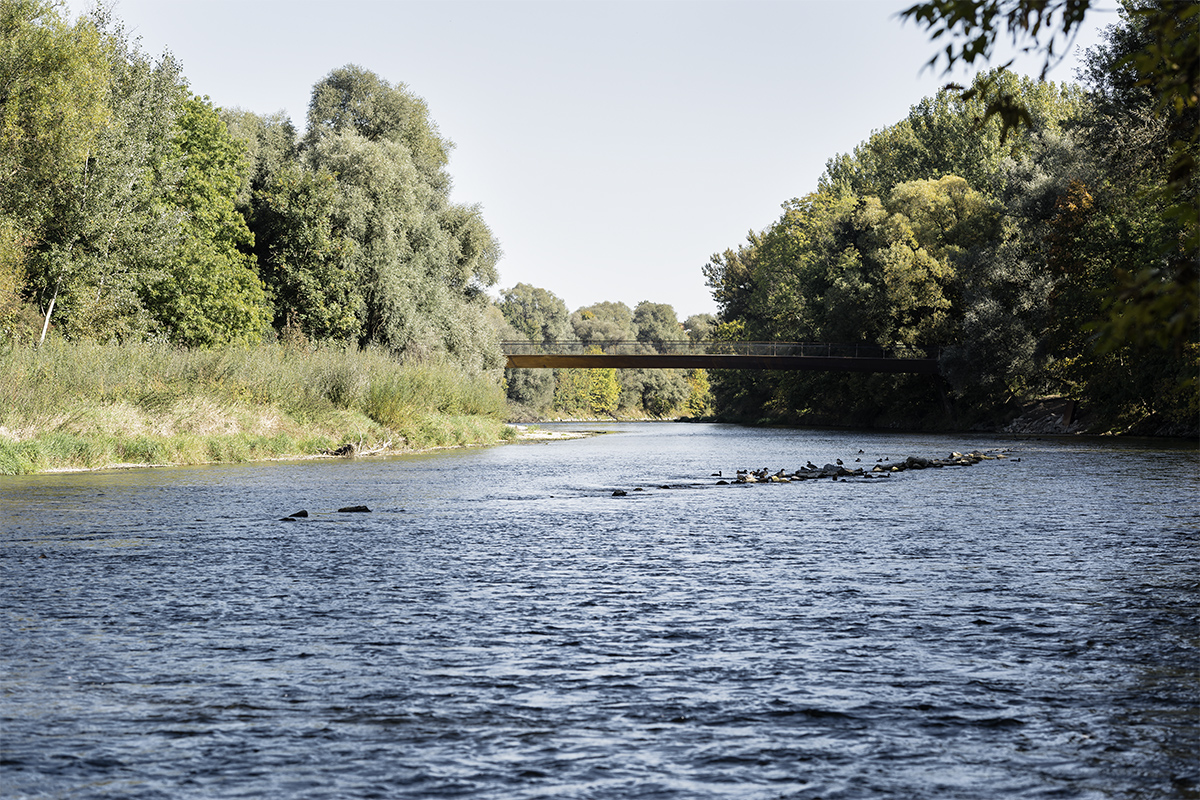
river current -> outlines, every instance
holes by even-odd
[[[131,470],[0,478],[0,797],[239,798],[905,798],[1200,798],[1200,455],[1195,447],[1160,442],[763,430],[714,425],[633,423],[572,426],[608,431],[592,438],[386,458]],[[986,448],[1008,448],[1007,459],[865,479],[720,486],[738,469],[792,470],[841,458],[851,467]]]

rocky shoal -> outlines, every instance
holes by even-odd
[[[784,470],[772,473],[768,468],[756,471],[738,470],[733,481],[718,481],[717,484],[771,482],[782,482],[851,477],[868,477],[912,470],[961,466],[971,466],[985,460],[1007,459],[1006,451],[993,450],[988,452],[952,453],[944,458],[929,458],[910,456],[900,461],[881,460],[868,469],[864,467],[847,467],[839,459],[837,464],[829,464],[819,467],[809,462],[806,466],[791,473]]]
[[[785,469],[773,471],[767,468],[756,470],[737,470],[733,479],[725,479],[720,471],[710,477],[717,477],[716,485],[725,485],[759,483],[787,483],[821,479],[844,480],[852,478],[867,479],[889,477],[893,474],[913,470],[971,466],[987,460],[997,460],[1009,458],[1007,449],[992,449],[985,451],[976,451],[965,453],[954,452],[943,458],[928,458],[917,456],[909,456],[901,460],[880,459],[870,467],[859,466],[855,467],[847,466],[839,459],[834,463],[817,466],[810,461],[803,467],[790,472]],[[624,490],[615,490],[612,495],[618,497],[627,496],[628,492]]]

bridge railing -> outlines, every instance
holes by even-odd
[[[892,347],[886,348],[877,345],[854,343],[849,344],[745,341],[723,342],[694,342],[687,340],[662,340],[649,342],[635,341],[615,341],[599,343],[566,342],[542,343],[523,341],[501,341],[502,352],[507,355],[724,355],[862,358],[936,359],[939,355],[938,348]]]

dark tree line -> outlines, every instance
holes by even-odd
[[[895,350],[941,347],[942,382],[911,376],[831,376],[811,374],[719,373],[714,380],[718,409],[737,416],[864,424],[957,425],[979,422],[1007,400],[1054,393],[1081,399],[1113,429],[1194,429],[1197,416],[1196,174],[1182,168],[1196,155],[1196,94],[1163,104],[1140,58],[1153,50],[1165,18],[1189,33],[1193,56],[1197,39],[1195,5],[1131,3],[1101,45],[1087,55],[1082,87],[1022,79],[1002,69],[982,73],[968,90],[948,88],[914,106],[906,119],[873,135],[850,153],[831,158],[815,192],[785,204],[782,217],[741,246],[713,256],[704,272],[720,308],[718,337],[871,343]],[[1021,112],[1018,126],[997,113],[997,98]]]

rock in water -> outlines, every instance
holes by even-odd
[[[341,513],[369,513],[371,510],[366,505],[359,505],[355,506],[350,506],[337,509]]]

